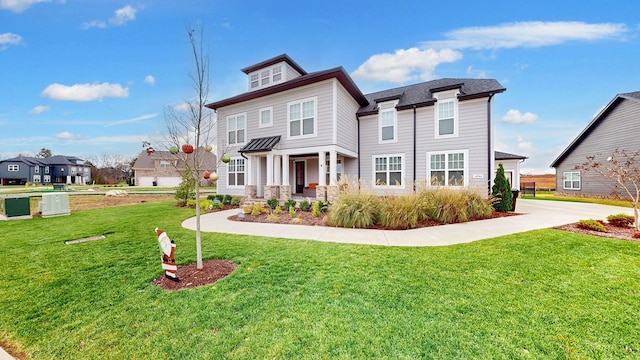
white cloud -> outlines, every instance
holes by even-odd
[[[173,107],[174,110],[179,111],[183,111],[185,112],[190,111],[192,105],[186,102],[184,102],[180,104]]]
[[[372,56],[364,63],[357,68],[352,74],[355,79],[375,81],[384,81],[398,83],[407,82],[418,78],[425,81],[429,80],[433,78],[433,71],[440,63],[455,62],[462,58],[462,53],[449,49],[443,49],[439,51],[431,49],[422,50],[414,47],[406,50],[403,49],[397,50],[393,54],[389,53],[377,54]]]
[[[144,80],[144,82],[148,84],[153,85],[155,84],[155,77],[151,75],[147,75]]]
[[[107,22],[103,20],[94,20],[85,22],[81,25],[83,29],[98,28],[107,28],[109,24],[113,26],[122,26],[131,21],[135,20],[138,8],[134,7],[130,5],[127,5],[122,8],[115,10],[114,16],[109,19],[107,25]]]
[[[69,132],[64,131],[66,132],[62,132],[55,135],[55,138],[61,140],[82,140],[84,137],[78,134],[74,134]]]
[[[130,5],[126,5],[125,7],[116,10],[114,17],[108,20],[112,24],[116,26],[120,26],[130,21],[135,20],[137,9]]]
[[[41,96],[48,97],[55,100],[68,101],[89,101],[100,100],[104,97],[109,97],[126,98],[129,94],[129,88],[124,88],[119,84],[102,83],[102,84],[95,83],[91,84],[75,84],[70,86],[54,83],[45,88],[41,94]]]
[[[44,2],[49,2],[52,0],[0,0],[0,9],[6,9],[18,13],[22,12],[33,5]]]
[[[47,106],[36,106],[28,113],[31,114],[38,114],[49,111],[51,107]]]
[[[522,136],[518,136],[517,139],[517,149],[522,152],[529,153],[535,150],[535,149],[532,142],[530,141],[525,140]]]
[[[477,70],[474,69],[472,65],[469,65],[467,69],[467,74],[472,75],[470,76],[475,76],[475,78],[480,79],[484,79],[488,78],[488,77],[485,71]]]
[[[17,45],[21,43],[23,38],[19,35],[11,33],[2,33],[4,34],[0,34],[0,51],[7,49],[10,45]]]
[[[514,109],[510,109],[501,119],[505,122],[516,124],[527,124],[532,123],[536,121],[538,117],[538,115],[530,112],[522,113],[518,110]]]
[[[123,124],[139,122],[153,118],[154,118],[159,114],[148,114],[137,117],[129,119],[121,120],[109,123],[105,125],[105,127],[109,127]]]
[[[447,40],[430,41],[423,43],[424,48],[473,49],[491,49],[525,47],[537,47],[555,45],[570,41],[590,41],[621,38],[629,29],[625,24],[607,23],[590,24],[582,22],[549,22],[534,21],[530,22],[517,22],[485,27],[470,27],[458,29],[445,33]]]

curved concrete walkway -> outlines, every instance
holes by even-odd
[[[337,228],[333,227],[243,222],[229,221],[228,217],[237,213],[237,209],[201,215],[201,231],[214,232],[284,238],[313,240],[329,242],[391,246],[440,246],[464,243],[516,233],[568,224],[583,219],[605,219],[608,215],[622,213],[633,215],[633,209],[595,204],[524,199],[517,199],[516,212],[522,215],[462,223],[407,230],[380,230]],[[183,227],[194,230],[196,229],[195,217],[186,220],[182,223]]]

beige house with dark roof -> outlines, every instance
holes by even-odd
[[[185,167],[185,163],[180,157],[186,154],[172,154],[167,151],[156,151],[150,154],[143,150],[139,155],[133,167],[135,185],[145,187],[157,186],[160,187],[177,187],[181,182],[181,174]],[[199,148],[200,155],[204,160],[203,171],[207,170],[211,172],[216,171],[216,155],[205,151]],[[202,184],[207,182],[200,176]]]

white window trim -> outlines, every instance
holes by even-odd
[[[16,172],[20,171],[19,169],[19,165],[17,164],[9,164],[8,167],[8,171],[11,172]]]
[[[40,168],[39,166],[35,166],[34,168],[34,172],[35,174],[39,174],[40,172]]]
[[[563,189],[566,190],[581,190],[582,181],[582,177],[580,171],[571,171],[567,172],[563,172],[562,183],[563,181]],[[576,188],[570,187],[566,187],[566,180],[567,174],[576,174],[576,172],[579,176],[579,186]],[[571,184],[573,181],[574,180],[571,180]]]
[[[51,181],[50,175],[44,175],[43,179],[43,183],[50,183]]]
[[[230,144],[227,145],[232,146],[242,146],[246,144],[248,135],[247,132],[248,123],[247,118],[247,114],[246,112],[244,113],[240,113],[228,116],[227,115],[226,122],[226,138],[225,140],[228,144],[229,138],[229,133],[230,131],[228,127],[229,125],[229,120],[233,118],[235,119],[236,123],[236,129],[233,131],[236,131],[236,143]],[[237,130],[238,132],[237,123],[237,117],[240,116],[244,116],[245,121],[244,122],[244,142],[241,143],[237,142]]]
[[[405,166],[405,153],[397,153],[395,154],[386,154],[372,155],[372,187],[376,189],[390,188],[395,189],[404,189],[406,181],[405,176],[406,167]],[[388,158],[393,157],[401,157],[401,184],[399,185],[392,184],[376,185],[376,173],[375,162],[376,158],[381,158],[386,156],[387,160],[387,167],[389,164]],[[386,172],[389,173],[389,169],[387,168]]]
[[[312,97],[289,102],[287,104],[287,109],[286,107],[287,115],[287,139],[289,140],[309,138],[317,137],[318,115],[318,100],[317,95],[316,97]],[[314,101],[314,116],[313,114],[314,122],[314,130],[312,134],[303,135],[303,126],[302,117],[299,121],[301,121],[300,128],[301,135],[292,136],[290,132],[290,123],[292,122],[291,117],[290,110],[290,106],[294,104],[300,104],[302,114],[302,104],[308,101]]]
[[[426,182],[428,187],[441,187],[440,185],[431,185],[431,155],[441,154],[445,154],[445,183],[446,181],[445,187],[458,188],[465,188],[469,186],[469,157],[468,150],[448,150],[446,151],[439,151],[427,152],[426,157],[426,166],[427,170],[426,175]],[[455,154],[458,153],[462,153],[464,157],[463,180],[463,186],[450,186],[448,183],[448,177],[447,175],[449,171],[448,166],[448,158],[449,154]],[[440,171],[443,169],[438,169],[435,171]]]
[[[259,128],[264,128],[273,126],[273,107],[267,107],[259,109],[258,114],[258,122]],[[267,124],[263,124],[262,121],[262,112],[265,111],[269,111],[269,123]]]
[[[50,172],[49,167],[50,166],[46,166],[45,169],[45,174],[49,174],[49,170]]]
[[[459,137],[459,102],[457,97],[460,91],[456,90],[454,92],[446,92],[435,94],[434,95],[437,101],[434,107],[434,137],[437,139]],[[453,116],[454,125],[453,134],[439,135],[439,125],[440,121],[439,116],[439,104],[445,103],[447,102],[453,102],[454,106],[454,118]],[[453,97],[443,97],[446,95],[452,94],[453,93]]]
[[[229,180],[228,178],[231,173],[236,174],[241,173],[239,172],[237,171],[231,172],[229,166],[227,166],[227,177],[226,182],[227,188],[232,189],[241,189],[245,187],[246,186],[247,180],[247,168],[248,163],[244,158],[240,157],[231,157],[231,161],[229,163],[230,165],[232,160],[234,163],[238,160],[242,160],[244,163],[244,170],[242,173],[244,173],[244,183],[245,185],[231,185],[229,184]],[[236,176],[236,184],[237,182],[237,174]],[[235,166],[237,167],[237,163]]]
[[[396,143],[398,140],[398,117],[397,111],[395,107],[398,101],[393,102],[393,107],[385,107],[387,108],[382,107],[379,111],[378,118],[378,140],[380,144],[389,143]],[[393,112],[393,139],[389,140],[382,140],[382,116],[383,112]]]
[[[249,89],[258,89],[260,86],[260,75],[258,72],[254,72],[254,73],[249,74],[248,78],[249,80]],[[253,75],[254,76],[257,78],[254,80],[252,80]],[[257,86],[252,86],[255,81],[256,85]]]

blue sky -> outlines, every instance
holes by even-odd
[[[0,158],[36,154],[43,146],[55,154],[74,155],[97,162],[105,157],[133,158],[142,150],[142,141],[157,137],[165,130],[164,113],[166,108],[177,107],[194,95],[189,76],[192,67],[186,27],[202,25],[211,64],[209,101],[219,100],[247,90],[246,76],[239,69],[285,52],[308,72],[343,66],[364,93],[445,77],[495,78],[508,90],[494,98],[493,117],[496,124],[496,149],[530,157],[523,164],[524,173],[549,172],[548,165],[616,94],[640,90],[640,1],[583,1],[570,3],[547,0],[532,1],[450,2],[410,1],[218,1],[214,0],[134,1],[104,0],[0,0]]]

